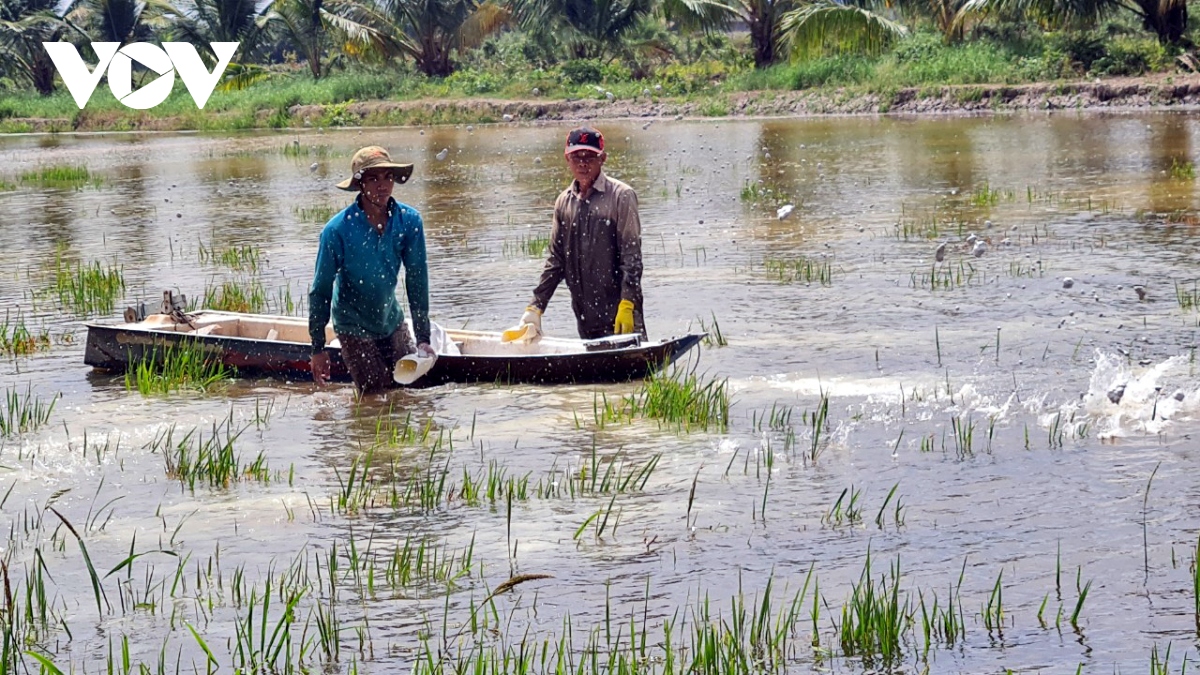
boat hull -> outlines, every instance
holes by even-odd
[[[691,334],[649,344],[570,353],[532,354],[440,354],[432,369],[410,387],[424,387],[450,383],[486,382],[508,384],[588,384],[618,382],[640,379],[676,360],[699,342],[704,335]],[[195,345],[229,367],[236,368],[241,375],[274,377],[300,381],[311,380],[310,347],[306,343],[148,329],[137,324],[107,325],[89,324],[84,363],[100,369],[123,372],[132,362],[160,359],[168,348],[185,343]],[[332,381],[349,381],[350,377],[337,347],[330,347]],[[262,319],[296,322],[295,317],[256,317]],[[487,336],[492,334],[470,333],[470,335]]]

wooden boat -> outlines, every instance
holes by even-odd
[[[309,331],[306,318],[201,310],[194,313],[151,314],[142,320],[110,325],[89,323],[84,362],[97,368],[120,371],[142,359],[160,358],[168,347],[190,341],[245,376],[272,376],[298,380],[311,380]],[[544,336],[534,341],[502,343],[499,332],[448,330],[444,331],[459,353],[440,353],[433,367],[412,386],[427,386],[453,382],[480,382],[562,384],[603,383],[636,380],[674,361],[698,343],[704,334],[694,334],[653,342],[640,342],[637,335],[619,336],[588,341]],[[332,353],[331,368],[333,380],[351,380],[340,357],[339,342],[327,326],[327,343]]]

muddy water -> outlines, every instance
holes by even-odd
[[[728,345],[707,345],[693,364],[703,380],[727,380],[733,398],[728,429],[681,431],[647,419],[598,421],[596,407],[638,391],[638,384],[595,387],[447,386],[354,403],[350,388],[244,379],[216,391],[146,397],[83,365],[84,320],[115,320],[124,306],[172,288],[192,296],[226,280],[262,284],[272,311],[301,313],[323,214],[347,201],[336,188],[356,147],[380,143],[417,169],[396,195],[425,214],[434,320],[446,326],[499,330],[519,317],[542,265],[521,243],[548,233],[551,202],[567,180],[559,149],[566,127],[497,126],[260,134],[13,137],[0,139],[0,179],[17,187],[0,195],[0,306],[53,339],[50,350],[0,361],[0,384],[58,402],[45,428],[0,440],[6,562],[20,608],[41,569],[49,619],[28,632],[23,648],[44,653],[61,667],[99,669],[128,635],[131,662],[205,669],[198,631],[225,672],[247,659],[237,637],[249,618],[258,631],[264,585],[273,582],[267,639],[284,612],[278,583],[290,568],[302,587],[282,664],[379,673],[408,669],[427,648],[460,655],[473,647],[559,640],[569,623],[578,650],[590,632],[635,622],[661,648],[663,623],[678,616],[686,636],[698,597],[728,620],[731,596],[798,593],[811,571],[821,599],[814,628],[810,585],[783,664],[793,672],[877,670],[839,642],[842,611],[870,556],[876,582],[898,567],[900,595],[914,617],[894,669],[939,672],[1035,671],[1132,672],[1171,648],[1171,672],[1198,647],[1192,574],[1198,527],[1196,309],[1177,300],[1197,278],[1196,121],[1186,114],[1139,114],[929,118],[606,123],[610,172],[638,189],[644,228],[646,318],[652,338],[717,326]],[[261,452],[271,478],[190,490],[168,475],[159,436],[212,433],[216,424],[246,464]],[[353,572],[355,561],[384,559],[409,536],[460,554],[474,543],[469,572],[454,581],[390,585]],[[128,290],[112,314],[80,316],[60,306],[49,291],[56,258],[121,266]],[[378,489],[448,469],[452,493],[430,510],[376,498],[357,510],[337,504],[353,470],[369,453]],[[535,488],[593,461],[631,471],[659,458],[642,491],[538,498]],[[463,475],[486,476],[489,467],[529,479],[528,497],[475,503],[462,494]],[[83,164],[101,181],[78,189],[35,188],[18,180],[25,170]],[[963,634],[922,649],[920,598],[960,613]],[[472,607],[514,574],[549,574],[497,597],[478,641],[471,637]],[[203,250],[259,248],[259,269],[239,272],[204,259]],[[409,421],[435,429],[424,442],[379,443],[379,429]],[[564,287],[545,316],[546,330],[570,335],[573,325]],[[80,533],[105,592],[98,602],[77,542],[49,505]],[[331,606],[337,617],[338,650],[314,637]],[[826,283],[777,270],[807,264],[830,275]],[[812,418],[825,398],[829,417],[814,444]],[[1106,394],[1123,383],[1125,396],[1115,405]],[[797,207],[785,221],[775,211],[786,202]],[[971,234],[987,249],[975,257]]]

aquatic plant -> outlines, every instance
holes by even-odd
[[[28,384],[23,394],[15,387],[6,389],[4,395],[4,408],[0,412],[0,437],[14,436],[35,430],[47,423],[57,401],[61,395],[56,393],[48,403],[32,392],[32,384]]]
[[[54,165],[23,172],[18,179],[24,184],[55,188],[75,188],[90,184],[97,186],[102,182],[99,176],[93,176],[85,165]]]
[[[854,525],[862,521],[862,507],[859,501],[862,495],[861,490],[851,487],[843,490],[835,502],[822,517],[822,522],[832,526],[838,526],[844,523]],[[850,501],[845,501],[848,494]]]
[[[321,204],[303,207],[299,206],[293,207],[293,213],[298,218],[301,223],[316,223],[323,224],[329,221],[335,213],[337,213],[342,209],[331,205]]]
[[[1027,278],[1044,277],[1045,273],[1041,259],[1034,262],[1024,264],[1019,261],[1009,261],[1008,275],[1016,278],[1029,277]]]
[[[821,391],[817,409],[811,413],[806,411],[803,416],[806,424],[810,430],[810,446],[806,459],[813,464],[817,463],[818,456],[828,442],[825,433],[829,431],[828,417],[829,413],[829,392]]]
[[[386,411],[377,416],[375,424],[374,445],[392,448],[411,446],[427,446],[434,432],[440,430],[433,418],[428,416],[424,421],[415,419],[412,410],[405,411],[403,416],[399,415],[394,404],[390,404]]]
[[[823,286],[831,286],[833,277],[832,264],[829,260],[817,260],[802,257],[793,259],[782,259],[768,258],[764,260],[764,268],[771,279],[783,283],[817,283]]]
[[[73,267],[63,259],[63,250],[60,248],[56,257],[53,292],[57,295],[60,303],[71,311],[82,314],[112,312],[118,298],[124,293],[126,286],[121,265],[103,266],[98,260],[86,265],[77,261]]]
[[[10,356],[19,356],[31,354],[38,351],[49,349],[51,345],[49,330],[43,328],[39,333],[32,333],[26,325],[20,311],[14,320],[6,309],[3,323],[0,323],[0,353],[6,354]]]
[[[776,184],[745,180],[738,196],[742,202],[755,205],[761,204],[771,207],[775,207],[789,203],[795,203],[788,190]],[[803,208],[798,203],[795,208]]]
[[[760,415],[757,411],[752,411],[751,424],[753,429],[757,432],[762,432],[765,428],[772,431],[781,432],[791,428],[791,417],[793,410],[791,406],[773,403],[771,409]]]
[[[1077,577],[1077,600],[1073,611],[1070,618],[1070,622],[1073,628],[1079,630],[1079,618],[1084,604],[1089,593],[1092,582],[1091,580],[1081,587],[1078,584],[1078,574]]]
[[[602,542],[605,532],[609,530],[609,521],[612,520],[611,534],[615,535],[619,525],[622,509],[618,508],[614,516],[613,511],[617,495],[613,494],[607,504],[599,508],[586,518],[573,534],[573,540],[578,541],[585,530],[591,525],[594,540]]]
[[[877,583],[871,576],[871,555],[869,549],[859,582],[853,585],[850,598],[842,607],[841,620],[837,625],[838,642],[845,656],[862,656],[864,663],[872,664],[877,660],[885,666],[895,663],[902,656],[903,644],[902,637],[911,624],[911,614],[907,597],[901,602],[899,592],[900,567],[899,558],[891,565],[891,573],[883,575]]]
[[[973,437],[976,423],[968,417],[965,421],[961,419],[961,416],[955,415],[951,417],[952,438],[956,454],[959,460],[973,455]]]
[[[505,257],[512,257],[525,256],[539,258],[544,257],[551,241],[548,235],[531,234],[521,236],[514,239],[506,238],[502,245],[502,252]]]
[[[1152,645],[1149,668],[1150,675],[1172,675],[1170,663],[1172,645],[1169,641],[1164,654],[1160,657],[1157,642]],[[1185,675],[1188,663],[1186,651],[1184,657],[1180,671],[1180,675]]]
[[[1200,634],[1200,536],[1198,536],[1196,545],[1193,550],[1193,560],[1190,568],[1192,585],[1194,622],[1197,633]]]
[[[334,155],[333,149],[327,145],[314,145],[302,144],[299,139],[295,139],[290,143],[283,145],[280,151],[283,156],[288,157],[315,157],[324,158]]]
[[[206,246],[202,240],[197,249],[200,264],[221,265],[237,271],[257,271],[262,257],[261,249],[253,245],[232,246],[221,248]]]
[[[627,461],[622,453],[608,458],[601,458],[594,443],[590,455],[584,459],[575,470],[569,465],[562,471],[552,468],[544,478],[539,479],[534,488],[534,493],[539,498],[563,497],[573,499],[589,496],[610,495],[644,491],[647,482],[657,466],[662,456],[659,452],[643,462]]]
[[[126,389],[136,390],[143,395],[166,394],[181,390],[205,390],[222,381],[236,376],[236,370],[226,366],[215,356],[206,350],[204,344],[196,340],[183,340],[178,343],[153,347],[137,356],[131,354],[125,374]]]
[[[247,479],[265,482],[269,479],[269,471],[264,454],[261,450],[252,461],[244,464],[234,448],[235,442],[250,425],[235,429],[232,409],[230,415],[221,422],[213,422],[210,433],[206,436],[200,428],[193,428],[176,441],[177,426],[173,424],[159,431],[146,447],[153,452],[161,452],[164,458],[168,477],[178,480],[190,491],[194,491],[198,483],[214,487],[227,487],[238,480]]]
[[[726,673],[784,672],[798,647],[795,643],[810,587],[817,593],[811,566],[801,588],[794,593],[778,592],[773,574],[763,590],[750,595],[740,587],[728,603],[716,602],[704,593],[677,613],[661,621],[660,634],[655,637],[649,614],[639,611],[620,621],[607,593],[601,622],[592,627],[576,626],[568,616],[560,633],[535,640],[514,638],[498,630],[500,621],[489,607],[490,596],[482,603],[471,603],[470,619],[460,632],[470,633],[471,640],[448,639],[449,648],[440,648],[425,638],[414,663],[414,675],[446,675],[453,673],[621,673],[653,672],[668,674],[722,675]],[[575,643],[575,635],[586,636],[583,644]],[[647,606],[652,593],[647,583],[646,598]],[[727,612],[715,609],[727,605]]]
[[[705,346],[714,347],[721,347],[728,346],[728,341],[721,331],[715,312],[711,312],[712,321],[711,325],[707,324],[701,316],[696,319],[699,324],[700,330],[704,335],[702,342]]]
[[[1196,177],[1195,165],[1189,160],[1181,161],[1177,158],[1172,158],[1172,163],[1169,172],[1171,177],[1176,180],[1194,180]]]
[[[1186,311],[1200,309],[1200,283],[1193,281],[1191,289],[1183,288],[1177,280],[1174,285],[1177,302],[1181,310]]]
[[[965,558],[956,585],[949,589],[945,605],[940,607],[937,593],[931,594],[932,602],[927,609],[923,592],[918,591],[921,612],[923,644],[923,653],[927,654],[934,641],[946,646],[954,646],[965,634],[965,618],[961,597],[961,589],[967,562]]]
[[[661,371],[655,372],[643,381],[642,389],[630,402],[638,414],[690,431],[695,428],[707,430],[711,427],[718,431],[723,431],[728,427],[730,398],[727,379],[702,379],[696,372],[674,367],[669,372]]]
[[[1002,632],[1004,619],[1003,604],[1003,588],[1002,583],[1003,569],[998,574],[990,594],[981,614],[985,628],[989,633],[993,631]]]
[[[921,271],[914,271],[910,273],[910,285],[914,288],[927,289],[932,291],[953,289],[968,286],[974,281],[977,271],[974,265],[968,262],[960,261],[956,264],[932,264],[927,272]]]
[[[884,514],[888,505],[896,495],[900,483],[895,483],[889,491],[876,516],[874,521],[878,528],[883,529],[885,518]],[[896,497],[893,509],[893,518],[894,524],[898,527],[902,526],[904,522],[903,509],[904,511],[903,501],[901,497]]]
[[[246,282],[226,280],[215,286],[206,285],[202,304],[204,308],[215,310],[244,313],[260,313],[265,312],[269,304],[267,293],[261,281],[253,279]]]
[[[267,299],[267,311],[274,314],[281,315],[301,315],[305,313],[306,303],[303,297],[298,301],[292,298],[290,283],[277,288],[274,297]]]
[[[403,542],[398,542],[390,553],[385,554],[382,578],[390,588],[394,589],[438,583],[452,587],[457,580],[469,576],[474,565],[474,536],[466,548],[456,552],[444,543],[440,546],[424,537],[406,534]],[[374,593],[373,574],[367,586],[368,593]]]
[[[994,189],[985,181],[982,186],[970,193],[967,198],[967,202],[974,206],[978,207],[995,206],[1001,201],[1012,201],[1016,198],[1013,190],[1006,190]]]
[[[509,476],[507,468],[501,465],[495,460],[491,460],[481,473],[472,473],[465,466],[462,470],[461,482],[457,485],[451,484],[449,490],[449,501],[456,501],[469,506],[477,506],[485,503],[494,505],[502,501],[526,501],[529,497],[530,472],[517,476]]]
[[[964,224],[956,219],[945,220],[937,213],[919,212],[909,216],[902,204],[902,215],[897,221],[893,229],[894,236],[898,239],[905,241],[912,239],[925,240],[937,239],[952,231],[961,236]]]

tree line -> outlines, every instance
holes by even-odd
[[[290,58],[303,62],[313,80],[326,76],[333,62],[401,62],[430,77],[446,77],[454,72],[462,55],[501,31],[520,31],[538,49],[539,57],[555,62],[636,60],[638,54],[656,53],[665,58],[678,57],[678,42],[664,36],[702,36],[734,30],[747,32],[752,67],[762,69],[785,60],[837,52],[878,53],[917,27],[938,31],[947,43],[963,42],[988,21],[1019,21],[1047,30],[1083,30],[1116,15],[1133,19],[1165,46],[1178,50],[1189,49],[1187,0],[68,0],[0,0],[0,85],[31,87],[45,96],[56,91],[55,70],[42,42],[67,40],[81,46],[90,42],[187,41],[202,47],[209,42],[240,42],[235,64],[227,72],[227,84],[249,83],[265,74],[264,66]]]

